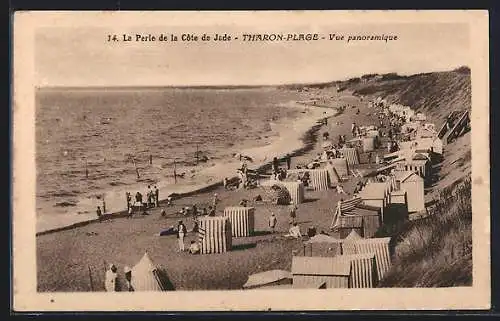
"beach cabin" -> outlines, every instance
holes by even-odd
[[[373,237],[381,226],[381,208],[376,206],[372,206],[364,204],[358,204],[353,211],[349,213],[349,216],[352,215],[356,217],[362,217],[362,230],[360,235],[365,238],[369,238]]]
[[[333,257],[304,257],[294,256],[292,259],[292,266],[291,270],[293,281],[293,288],[303,289],[304,288],[317,289],[323,286],[325,288],[348,288],[351,269],[351,265],[349,261],[343,260],[339,260]]]
[[[375,255],[377,274],[381,280],[389,270],[391,266],[390,242],[391,238],[389,237],[384,238],[377,238],[363,239],[355,241],[354,245],[356,252],[355,254],[370,254],[374,253]]]
[[[231,223],[228,217],[203,217],[198,219],[199,223],[199,242],[201,246],[201,254],[223,253],[231,250],[232,246],[232,230]]]
[[[412,171],[419,174],[424,180],[425,181],[430,173],[430,167],[431,165],[429,157],[426,154],[422,153],[417,153],[412,157],[408,159],[407,157],[405,164],[405,170],[408,171]]]
[[[396,182],[398,189],[406,191],[407,203],[409,213],[422,211],[425,210],[424,186],[424,182],[422,177],[413,172],[409,171],[405,171],[403,172],[395,172],[395,176]]]
[[[327,257],[333,257],[341,254],[342,246],[342,240],[328,235],[322,234],[316,234],[304,243],[304,256]]]
[[[402,189],[400,190],[392,191],[390,195],[390,201],[387,207],[385,217],[385,222],[390,223],[394,223],[406,220],[408,217],[408,207],[407,194],[406,190]]]
[[[340,239],[344,239],[353,231],[362,237],[363,237],[363,216],[341,215],[338,218],[338,222],[335,228],[336,234]]]
[[[386,183],[368,183],[362,190],[359,195],[362,199],[364,204],[367,205],[380,208],[381,222],[384,222],[384,212],[385,208],[388,203],[388,188]]]
[[[262,272],[253,274],[249,276],[247,282],[243,286],[244,289],[257,289],[265,287],[272,287],[286,285],[292,285],[292,276],[291,272],[283,270],[270,270]]]
[[[287,189],[290,194],[291,200],[294,204],[300,204],[304,202],[305,196],[305,189],[304,184],[300,181],[280,181],[281,184]]]
[[[344,260],[350,262],[351,266],[351,272],[349,280],[349,288],[372,288],[376,286],[379,280],[377,274],[375,253],[369,253],[367,254],[361,254],[341,255],[336,257],[336,259],[341,261]]]
[[[232,235],[234,237],[246,237],[250,236],[254,233],[255,217],[255,207],[237,207],[226,207],[224,210],[224,217],[226,217],[230,220]]]

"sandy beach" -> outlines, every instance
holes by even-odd
[[[179,218],[178,212],[181,207],[196,204],[200,207],[209,205],[213,193],[218,193],[221,202],[217,210],[222,211],[224,207],[237,205],[242,198],[251,200],[255,196],[263,193],[261,189],[227,191],[221,186],[214,185],[209,191],[197,193],[177,200],[172,207],[165,207],[167,214],[166,218],[160,217],[160,209],[153,209],[147,212],[151,215],[131,218],[113,218],[100,223],[93,223],[80,227],[43,235],[37,237],[38,291],[90,291],[89,266],[92,273],[94,290],[103,290],[104,265],[111,262],[119,266],[133,266],[147,251],[154,262],[166,271],[174,289],[179,290],[212,289],[240,289],[250,274],[271,269],[290,269],[292,251],[303,251],[300,241],[283,239],[282,234],[288,230],[287,207],[261,203],[251,203],[256,209],[255,236],[234,240],[232,252],[222,254],[195,256],[177,252],[175,236],[155,236],[159,231],[175,224]],[[342,114],[332,117],[334,109],[325,115],[326,108],[307,107],[309,115],[287,126],[280,132],[280,136],[270,145],[243,151],[247,155],[252,156],[256,161],[251,168],[260,166],[277,156],[299,150],[305,146],[304,138],[309,140],[309,149],[292,158],[292,167],[308,162],[322,151],[320,135],[327,131],[333,139],[342,133],[350,137],[351,122],[363,125],[374,123],[377,118],[362,100],[356,97],[343,94],[335,103],[341,105],[351,104]],[[306,202],[300,205],[298,212],[298,222],[302,230],[313,225],[320,231],[329,229],[335,204],[341,198],[332,190],[318,192],[306,191]],[[207,169],[206,175],[218,175],[231,176],[240,162],[235,162]],[[271,211],[277,215],[279,233],[270,235],[267,221]],[[347,193],[352,193],[357,180],[352,178],[343,185]],[[330,115],[327,126],[317,127],[316,120]],[[187,242],[198,237],[192,233],[187,236]],[[303,137],[314,126],[316,126],[310,137]],[[186,224],[189,230],[194,223],[188,218]],[[196,189],[188,186],[185,191]],[[359,107],[361,114],[355,114]],[[231,274],[227,268],[230,264]]]

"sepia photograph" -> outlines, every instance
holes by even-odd
[[[489,253],[488,13],[484,11],[454,11],[277,12],[20,12],[14,17],[13,162],[13,229],[14,297],[20,310],[154,310],[371,309],[476,309],[489,307],[490,284]]]

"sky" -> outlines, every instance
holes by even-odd
[[[327,24],[282,25],[276,26],[261,24],[251,26],[234,23],[205,26],[195,26],[103,27],[46,27],[37,29],[35,36],[35,78],[38,86],[179,86],[240,85],[267,85],[291,83],[307,83],[340,80],[369,73],[383,73],[394,72],[405,74],[447,70],[470,64],[468,24],[454,23],[392,23],[382,24],[340,23],[331,22]],[[241,42],[242,33],[306,33],[315,32],[328,38],[329,33],[343,34],[346,38],[350,35],[397,35],[398,41],[376,41],[351,42],[322,40],[314,42]],[[152,34],[157,36],[162,33],[174,34],[191,33],[201,35],[205,33],[212,36],[216,33],[238,36],[240,40],[228,42],[129,42],[107,42],[107,34],[117,34],[120,39],[123,33],[132,35],[139,34]]]

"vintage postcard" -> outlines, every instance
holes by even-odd
[[[83,12],[16,12],[13,21],[13,295],[15,311],[179,311],[298,310],[489,309],[490,297],[488,11],[453,11]]]

